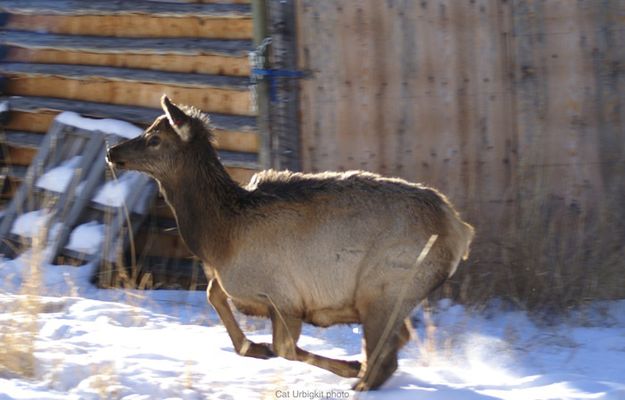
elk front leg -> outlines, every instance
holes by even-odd
[[[254,343],[247,339],[242,331],[235,318],[229,305],[227,296],[219,283],[216,279],[212,279],[209,283],[207,291],[207,297],[210,304],[214,307],[226,329],[229,336],[237,353],[244,356],[262,359],[268,359],[275,356],[269,345],[264,343]]]
[[[271,313],[271,317],[273,334],[273,350],[279,356],[290,360],[304,362],[329,371],[343,377],[357,377],[361,367],[361,363],[357,361],[348,361],[329,358],[321,356],[311,353],[296,346],[298,340],[301,332],[302,323],[301,319],[282,314],[274,308]]]

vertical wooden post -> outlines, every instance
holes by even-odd
[[[259,161],[260,167],[264,169],[268,168],[272,166],[269,113],[268,89],[266,80],[261,80],[256,82],[255,93],[255,98],[257,110],[257,125],[260,138]],[[253,34],[254,45],[257,49],[268,35],[267,28],[267,7],[266,0],[252,0]],[[252,64],[252,68],[256,67]],[[264,64],[263,68],[267,67]]]
[[[270,108],[270,118],[272,167],[278,169],[301,170],[299,119],[299,85],[298,80],[290,77],[274,77],[274,84],[269,87]],[[297,71],[295,2],[291,0],[267,0],[269,22],[268,27],[272,40],[270,60],[271,68],[278,71]]]

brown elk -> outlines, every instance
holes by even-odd
[[[397,352],[410,338],[409,315],[416,306],[454,273],[462,257],[466,258],[474,229],[464,222],[446,198],[435,190],[418,184],[360,171],[308,174],[269,170],[257,173],[246,187],[238,186],[226,172],[212,144],[213,137],[207,116],[192,107],[176,106],[164,95],[161,103],[164,113],[141,136],[114,146],[107,153],[108,162],[120,168],[142,171],[155,178],[174,213],[182,238],[190,250],[201,259],[210,282],[206,295],[225,325],[237,354],[264,359],[277,356],[312,364],[344,377],[358,377],[355,390],[375,389],[384,383],[397,368]],[[323,327],[338,324],[361,323],[363,327],[366,363],[333,359],[310,353],[296,346],[304,322]],[[272,344],[254,343],[247,339],[234,317],[227,299],[243,314],[270,318],[272,323]],[[414,263],[427,242],[431,247],[422,263]]]

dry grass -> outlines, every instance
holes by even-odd
[[[45,263],[45,255],[49,230],[46,223],[33,238],[31,243],[22,243],[23,248],[18,253],[28,250],[30,255],[23,264],[28,270],[23,272],[21,286],[15,289],[19,290],[20,295],[17,300],[5,306],[5,316],[12,316],[4,319],[0,325],[0,376],[34,378],[37,373],[37,367],[35,353],[37,340],[39,332],[39,317],[41,312],[45,312],[42,307],[41,296],[43,289],[43,282],[42,269]],[[152,278],[150,274],[145,274],[140,276],[136,267],[126,267],[121,263],[101,269],[110,273],[106,286],[125,289],[136,289],[140,290],[152,288]],[[102,398],[110,398],[111,393],[110,382],[115,376],[112,366],[106,370],[98,371],[99,375],[94,379],[93,386],[101,394]],[[132,303],[133,299],[141,302],[145,298],[134,291],[125,291],[119,295],[123,296]],[[57,198],[53,196],[47,196],[41,200],[42,208],[53,209]],[[77,295],[77,289],[72,281],[66,275],[67,295],[73,296]],[[124,213],[127,224],[131,224],[127,209]],[[110,212],[104,217],[110,221]],[[138,326],[142,321],[137,321]]]
[[[44,230],[33,239],[33,249],[30,262],[28,264],[29,271],[24,276],[25,278],[21,287],[19,300],[10,305],[9,313],[13,318],[4,322],[0,327],[0,375],[19,376],[32,378],[36,372],[35,346],[39,330],[38,317],[41,310],[41,304],[39,296],[42,282],[41,269],[41,263],[48,231]]]
[[[593,193],[587,188],[566,190],[554,188],[553,184],[566,177],[561,169],[539,169],[528,167],[521,171],[518,178],[525,183],[513,205],[477,205],[468,211],[468,220],[476,225],[477,235],[469,261],[464,265],[443,294],[480,309],[492,298],[502,298],[523,309],[547,315],[560,314],[596,299],[625,298],[625,213],[623,205],[625,193],[622,187],[605,187],[602,193]],[[567,172],[568,180],[560,186],[565,187],[571,178]]]
[[[438,346],[437,327],[434,322],[432,316],[432,309],[427,300],[422,304],[423,310],[423,320],[425,327],[425,331],[423,337],[419,336],[417,331],[415,330],[411,333],[415,344],[418,349],[420,355],[419,360],[427,366],[437,360],[438,355],[437,350]],[[451,343],[444,343],[444,349],[451,349]]]

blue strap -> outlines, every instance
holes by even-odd
[[[252,68],[252,75],[273,78],[300,78],[304,77],[304,72],[295,70],[271,69],[266,69]]]
[[[253,68],[251,71],[252,76],[261,77],[268,80],[269,85],[269,95],[271,102],[277,102],[277,78],[290,78],[294,79],[301,78],[305,76],[304,72],[295,70],[273,69],[267,69]]]

